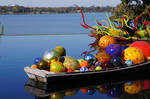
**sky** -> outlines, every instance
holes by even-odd
[[[0,5],[11,5],[9,6],[17,5],[29,7],[61,7],[74,6],[76,4],[80,6],[115,6],[121,2],[121,0],[0,0]]]

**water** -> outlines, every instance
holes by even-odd
[[[83,23],[82,20],[81,14],[79,13],[77,14],[53,14],[35,15],[0,15],[0,21],[5,27],[5,34],[61,34],[68,33],[66,34],[75,33],[88,33],[89,31],[80,26],[80,23]],[[103,13],[86,13],[85,16],[88,24],[92,26],[96,25],[94,18],[98,20],[106,19],[105,14]]]
[[[8,99],[12,97],[14,98],[12,99],[34,99],[34,96],[27,93],[24,89],[24,85],[26,82],[28,77],[26,75],[23,69],[26,66],[33,64],[33,62],[34,58],[38,57],[42,57],[42,56],[45,51],[45,50],[55,48],[55,47],[60,45],[65,47],[67,51],[67,55],[70,56],[72,56],[76,58],[81,58],[80,55],[82,52],[88,49],[88,45],[91,41],[92,43],[92,39],[89,39],[87,35],[61,35],[57,36],[53,35],[48,35],[50,36],[2,36],[0,39],[0,63],[1,69],[0,76],[1,74],[0,91],[0,97],[1,99],[3,98]]]
[[[80,57],[80,54],[85,51],[89,49],[88,44],[92,42],[93,42],[94,39],[87,36],[89,35],[85,34],[81,34],[77,35],[46,35],[40,36],[36,35],[30,36],[1,36],[0,39],[0,65],[1,69],[0,74],[1,75],[0,80],[0,99],[41,99],[54,99],[54,96],[57,96],[57,99],[66,99],[64,98],[73,99],[80,99],[84,98],[89,99],[101,99],[99,98],[106,99],[115,99],[111,97],[106,94],[108,93],[102,94],[103,93],[98,91],[100,87],[100,85],[103,86],[103,84],[95,85],[91,87],[90,85],[85,88],[96,89],[96,92],[92,94],[94,95],[88,95],[88,93],[83,93],[83,92],[79,90],[84,86],[80,86],[80,88],[76,88],[74,89],[78,89],[77,93],[71,96],[67,96],[69,94],[67,94],[66,90],[60,92],[56,92],[57,94],[58,95],[54,95],[54,94],[50,96],[51,92],[56,90],[48,91],[51,90],[46,88],[45,90],[42,89],[47,95],[41,98],[38,94],[34,95],[40,90],[37,86],[27,87],[31,84],[30,83],[26,74],[23,69],[25,66],[29,66],[33,64],[33,60],[37,57],[42,57],[42,56],[45,51],[45,50],[55,48],[55,47],[60,45],[65,47],[67,52],[67,56],[72,56],[78,59],[83,57]],[[41,33],[48,34],[52,34],[56,33],[59,34],[63,33],[67,34],[72,33],[88,33],[89,31],[82,28],[79,24],[81,21],[82,23],[80,14],[56,14],[54,15],[1,15],[1,18],[0,16],[1,22],[5,25],[6,31],[5,29],[5,34],[43,34]],[[124,92],[122,95],[127,97],[124,99],[130,99],[130,97],[138,97],[139,99],[143,99],[143,98],[140,97],[148,97],[149,95],[149,90],[143,91],[141,90],[139,94],[134,95],[128,94]],[[93,21],[92,16],[99,18],[99,16],[104,16],[104,14],[100,13],[97,14],[93,13],[91,14],[87,14],[88,24],[95,25]],[[119,85],[115,83],[115,87],[118,86],[122,88],[123,83],[119,81]],[[108,85],[109,88],[115,88],[113,87],[109,87],[113,85]],[[35,93],[30,92],[31,88]],[[116,97],[116,98],[123,99],[123,98]],[[66,96],[65,97],[64,95],[66,92]],[[149,99],[150,98],[145,98],[145,99]],[[150,88],[149,86],[147,89]],[[31,83],[32,84],[35,82]],[[144,92],[145,94],[142,93]]]

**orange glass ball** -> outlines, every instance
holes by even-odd
[[[82,60],[80,64],[80,67],[88,67],[89,64],[88,61],[84,60]]]
[[[32,68],[37,69],[38,69],[38,66],[35,64],[31,66]]]
[[[103,49],[107,48],[109,45],[117,43],[116,42],[116,41],[115,37],[110,36],[106,35],[106,36],[101,37],[98,43],[99,47]]]
[[[83,88],[79,90],[83,93],[87,93],[88,91],[88,89],[85,89]]]
[[[109,56],[110,55],[105,52],[107,51],[104,51],[97,53],[96,57],[98,61],[102,63],[106,61],[110,61],[111,57]]]

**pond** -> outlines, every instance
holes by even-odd
[[[115,83],[113,82],[108,84],[108,85],[104,83],[97,85],[78,86],[77,88],[71,87],[73,88],[67,89],[68,88],[64,86],[60,87],[65,89],[59,91],[59,87],[56,92],[55,88],[51,89],[52,85],[47,85],[51,87],[44,87],[43,89],[43,86],[48,86],[43,84],[42,83],[42,87],[39,87],[34,81],[30,81],[27,76],[23,69],[25,66],[29,66],[33,64],[33,60],[37,57],[42,57],[43,53],[48,49],[52,49],[60,45],[65,47],[66,48],[67,56],[71,56],[77,58],[75,59],[83,58],[79,56],[83,51],[88,50],[88,44],[94,40],[86,35],[49,35],[47,36],[2,36],[0,39],[0,61],[1,71],[0,73],[1,77],[0,88],[0,98],[11,99],[9,98],[18,99],[38,99],[36,98],[43,99],[55,99],[60,99],[64,98],[73,99],[77,98],[79,99],[83,98],[92,99],[100,99],[98,98],[106,99],[110,99],[114,96],[110,96],[108,92],[111,91],[115,90],[119,90],[121,92],[116,93],[116,98],[123,99],[130,99],[130,97],[132,97],[138,99],[143,99],[142,97],[149,97],[150,95],[150,90],[149,92],[150,85],[149,81],[138,81],[134,83],[140,84],[138,88],[133,90],[136,91],[137,89],[137,94],[133,94],[125,93],[123,89],[123,85],[127,82],[119,82]],[[41,94],[47,94],[41,97],[39,94],[38,95],[39,89]],[[136,76],[137,80],[141,80],[141,79],[137,77]],[[146,79],[144,80],[149,80],[149,77]],[[134,85],[133,88],[137,88]],[[142,89],[146,87],[146,90]],[[150,98],[146,98],[144,99],[149,99]]]
[[[144,78],[146,76],[142,74],[139,78],[137,76],[135,82],[131,82],[133,79],[127,79],[127,81],[116,81],[118,82],[108,81],[111,83],[103,83],[97,84],[97,82],[84,86],[80,85],[80,83],[76,83],[77,87],[76,88],[73,84],[71,88],[67,88],[67,86],[62,86],[56,90],[55,88],[51,88],[55,85],[47,85],[39,83],[33,81],[28,79],[28,77],[24,71],[24,67],[32,65],[35,58],[39,57],[43,57],[43,53],[48,49],[52,49],[58,46],[62,46],[66,48],[67,56],[71,56],[77,59],[84,58],[79,55],[83,52],[89,50],[89,46],[87,46],[95,40],[92,38],[88,37],[89,30],[86,30],[81,27],[80,24],[82,21],[80,14],[57,14],[53,15],[1,15],[0,20],[5,26],[5,35],[0,37],[0,65],[1,69],[0,73],[1,77],[0,88],[0,99],[11,99],[9,98],[18,99],[62,99],[66,98],[71,99],[80,99],[84,98],[89,99],[114,99],[114,97],[118,99],[150,99],[150,85],[149,76],[145,79],[141,79],[143,75]],[[93,13],[91,14],[87,14],[87,21],[91,26],[95,25],[94,18],[93,20],[92,15],[98,19],[106,19],[104,13]],[[127,89],[129,85],[129,89],[133,89],[134,90],[125,91],[124,88],[125,84],[127,84]],[[45,35],[38,35],[40,34],[47,34]],[[114,96],[110,94],[115,94]],[[63,88],[63,90],[59,89]],[[75,34],[78,33],[78,35]]]

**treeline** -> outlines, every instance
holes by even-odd
[[[27,7],[16,5],[14,6],[0,6],[0,14],[43,14],[58,13],[77,13],[80,11],[75,7]],[[80,7],[84,10],[82,11],[89,12],[109,12],[113,9],[115,8],[113,7],[108,6],[104,7],[98,7],[93,6],[89,7]]]

